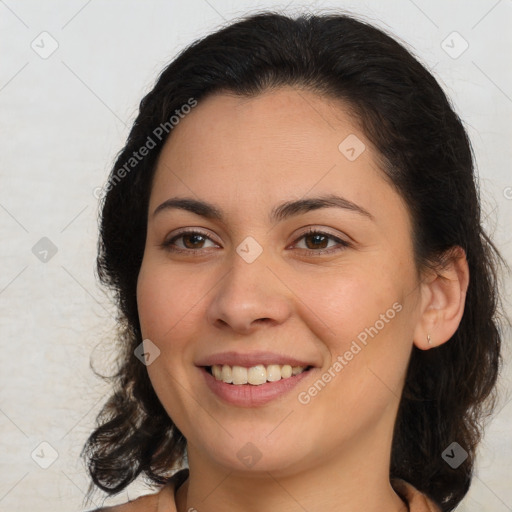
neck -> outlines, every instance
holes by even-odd
[[[202,512],[232,511],[257,512],[264,510],[278,510],[282,512],[295,512],[299,510],[330,512],[405,512],[408,508],[392,488],[389,479],[390,450],[391,436],[388,443],[383,442],[383,437],[374,432],[357,442],[351,442],[350,447],[344,446],[336,453],[332,453],[328,459],[324,458],[316,464],[308,464],[307,469],[294,468],[286,472],[264,471],[241,472],[220,466],[192,446],[188,447],[189,478],[179,489],[177,495],[177,511],[184,512],[195,510]]]

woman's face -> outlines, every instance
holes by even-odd
[[[379,169],[374,148],[341,107],[313,93],[286,87],[248,99],[220,93],[203,100],[175,127],[160,156],[150,198],[146,247],[138,280],[137,301],[146,351],[158,354],[147,367],[154,389],[171,418],[187,439],[190,462],[198,453],[204,462],[229,470],[270,471],[282,476],[344,457],[356,462],[363,452],[369,458],[388,455],[399,399],[419,314],[419,283],[413,257],[410,220],[405,205]],[[195,211],[169,200],[187,199]],[[210,371],[229,382],[217,380]]]

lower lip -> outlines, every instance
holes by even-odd
[[[259,385],[252,385],[248,384],[242,385],[237,385],[229,384],[217,380],[202,366],[201,370],[208,386],[212,392],[224,401],[230,404],[242,407],[255,407],[263,405],[277,398],[282,396],[293,389],[297,384],[311,373],[313,369],[309,370],[288,378],[273,382],[269,382]]]

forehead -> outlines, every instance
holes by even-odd
[[[197,106],[178,123],[165,144],[158,161],[150,202],[151,211],[171,195],[195,196],[213,203],[233,205],[232,212],[238,215],[243,205],[250,205],[253,212],[258,205],[265,205],[267,210],[284,199],[292,199],[315,194],[338,193],[367,209],[387,201],[401,201],[389,184],[377,163],[377,152],[344,105],[309,91],[284,87],[250,97],[242,97],[228,93],[216,93],[199,102]]]
[[[298,152],[306,155],[308,149],[319,145],[319,139],[326,139],[326,143],[332,142],[331,137],[337,139],[344,134],[357,133],[364,138],[353,117],[349,115],[349,107],[338,100],[331,99],[313,92],[287,86],[250,96],[241,96],[228,92],[219,92],[208,96],[199,102],[198,106],[183,119],[173,131],[166,145],[174,147],[186,140],[188,144],[199,149],[199,143],[203,147],[212,141],[219,150],[229,147],[234,151],[238,148],[245,149],[261,142],[283,146],[295,144]],[[231,142],[239,142],[242,146],[234,146]],[[337,144],[332,149],[337,150]]]
[[[336,165],[358,169],[364,166],[378,170],[374,157],[374,149],[341,103],[335,103],[310,91],[298,90],[288,86],[250,97],[243,97],[228,93],[216,93],[203,100],[175,126],[162,150],[157,167],[157,174],[186,169],[189,176],[197,169],[202,171],[204,181],[215,172],[219,178],[223,171],[236,173],[237,179],[248,178],[250,174],[262,180],[291,172],[297,176],[304,172],[311,177]],[[359,157],[351,161],[346,157],[354,157],[354,150]]]

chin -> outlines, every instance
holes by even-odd
[[[272,434],[268,435],[271,430],[266,426],[257,433],[253,428],[253,436],[246,433],[235,435],[232,428],[227,429],[234,435],[231,437],[224,431],[221,439],[212,437],[206,442],[202,437],[200,445],[196,444],[198,457],[204,457],[207,453],[213,464],[223,467],[227,472],[245,473],[254,475],[271,473],[275,475],[279,474],[284,476],[301,470],[302,465],[309,459],[308,454],[309,447],[304,444],[303,434],[298,439],[285,433],[286,443],[284,443],[282,438],[271,439]]]

